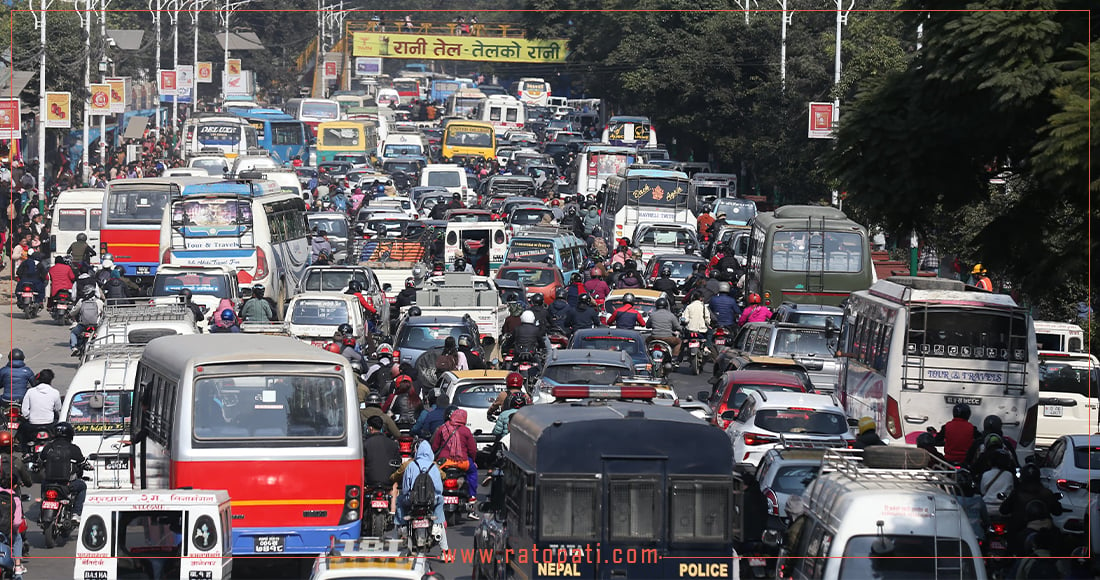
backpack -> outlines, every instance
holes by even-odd
[[[72,474],[72,470],[68,445],[60,445],[55,443],[47,446],[43,453],[45,461],[43,463],[43,477],[44,481],[69,481]]]
[[[112,278],[108,280],[104,287],[104,291],[108,298],[126,298],[127,295],[123,281],[119,278]]]
[[[13,530],[15,502],[12,493],[3,490],[0,494],[0,533],[10,538],[13,533],[18,533],[18,530]]]
[[[83,325],[93,325],[98,323],[99,315],[99,308],[97,303],[93,300],[89,299],[85,299],[81,303],[77,318],[78,322]]]
[[[409,493],[409,502],[410,506],[434,506],[436,502],[436,490],[430,474],[431,464],[426,469],[421,467],[419,463],[414,460],[414,463],[420,471],[414,480]]]
[[[440,355],[436,360],[436,368],[438,371],[445,372],[454,370],[457,366],[457,358],[453,355]]]

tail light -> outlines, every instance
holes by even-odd
[[[992,530],[994,534],[999,535],[1004,535],[1007,531],[1005,523],[993,523],[992,526]]]
[[[412,449],[412,443],[413,441],[411,436],[402,436],[399,440],[399,449],[401,453],[410,453]]]
[[[447,490],[454,490],[458,489],[459,485],[459,481],[455,479],[446,479],[443,483],[443,487]]]
[[[745,444],[749,446],[763,445],[777,442],[777,438],[770,435],[758,434],[749,432],[744,434],[743,437]]]
[[[774,516],[779,516],[779,509],[778,500],[775,494],[771,489],[767,489],[764,494],[768,505],[769,513]]]
[[[161,257],[161,264],[168,265],[166,264],[171,264],[171,249],[165,249]]]
[[[256,248],[256,267],[254,279],[264,279],[268,274],[268,265],[265,252],[260,248]]]
[[[383,500],[387,497],[386,496],[385,492],[381,491],[377,491],[374,495],[374,499],[379,500]]]
[[[57,500],[59,496],[58,490],[52,489],[47,489],[44,495],[46,499],[51,500]]]
[[[341,518],[341,522],[353,522],[359,519],[360,498],[362,491],[360,487],[356,485],[347,485],[345,488],[345,496],[344,509]]]
[[[109,253],[108,248],[108,244],[105,242],[101,241],[99,245],[99,247],[100,255],[104,255]]]
[[[1058,479],[1057,484],[1058,488],[1063,491],[1077,491],[1085,488],[1088,486],[1084,483],[1065,479]]]
[[[9,416],[13,418],[16,418],[20,416],[20,409],[13,406],[9,408]]]
[[[889,435],[897,440],[902,437],[899,405],[895,399],[888,396],[886,415],[886,428]]]
[[[770,292],[766,291],[765,291],[763,296],[765,305],[768,306],[772,305],[771,304],[770,299]]]

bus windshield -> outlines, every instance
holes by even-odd
[[[337,439],[345,436],[345,390],[342,378],[337,376],[320,376],[245,374],[198,379],[195,384],[193,436],[200,441],[258,439]],[[220,446],[234,446],[230,442]]]
[[[446,136],[445,145],[452,146],[477,147],[492,147],[493,137],[493,130],[488,127],[456,126],[452,124],[446,129]]]
[[[198,126],[196,133],[196,139],[200,144],[216,146],[221,145],[235,145],[240,142],[242,126],[238,125],[226,124],[204,124]]]
[[[626,182],[625,201],[629,204],[635,204],[644,206],[665,207],[673,207],[682,206],[688,202],[687,189],[687,181],[665,178],[629,178]]]
[[[300,124],[296,123],[271,123],[272,141],[272,145],[300,145],[304,144],[304,133]]]
[[[322,132],[319,144],[325,147],[359,147],[361,140],[361,131],[353,128],[325,128]]]
[[[149,189],[149,185],[145,187],[140,186],[132,187],[119,186],[111,188],[108,197],[108,223],[159,224],[163,217],[163,213],[169,197],[169,190],[167,186],[162,186],[158,189]]]
[[[334,120],[338,118],[339,114],[339,105],[334,102],[302,102],[300,116],[310,118]]]

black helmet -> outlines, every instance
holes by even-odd
[[[452,199],[455,200],[460,200],[460,194],[456,192],[452,194]]]
[[[464,334],[460,335],[457,342],[460,347],[470,347],[472,344],[472,338],[468,335]]]
[[[916,444],[918,448],[922,448],[927,449],[934,447],[934,436],[930,433],[926,432],[922,432],[916,439]]]
[[[962,419],[969,420],[971,414],[971,410],[969,406],[965,403],[957,403],[953,408],[953,417]]]
[[[405,281],[405,287],[409,289],[415,288],[415,279],[411,277],[407,277]]]
[[[656,300],[655,305],[656,309],[661,310],[668,309],[669,305],[668,300],[662,297]]]
[[[544,305],[544,297],[541,292],[537,292],[529,296],[530,300],[529,300],[532,305]]]
[[[349,323],[343,323],[338,326],[338,333],[344,336],[350,336],[354,334],[354,331],[352,327]]]
[[[575,284],[582,283],[582,278],[580,274],[578,273],[574,273],[571,277],[570,282],[571,284]]]
[[[626,293],[623,298],[623,302],[626,304],[633,305],[635,302],[635,297],[633,293]]]
[[[60,422],[55,426],[54,431],[56,437],[66,439],[71,441],[75,437],[75,432],[71,424],[67,422]]]
[[[660,277],[665,278],[670,278],[672,274],[671,267],[666,265],[661,267],[660,273]]]
[[[987,434],[994,433],[1003,435],[1001,418],[997,415],[988,415],[983,422],[983,433]]]
[[[581,294],[578,298],[580,302],[586,304],[591,305],[593,304],[593,300],[590,294],[586,293],[585,294]]]
[[[555,298],[558,300],[565,300],[567,296],[565,288],[560,287],[555,290]]]
[[[365,397],[364,404],[368,407],[381,407],[382,403],[382,400],[380,396],[377,392],[372,391]]]
[[[184,288],[179,291],[180,296],[184,297],[185,301],[190,302],[192,297],[192,292],[189,288]]]
[[[461,257],[457,257],[454,261],[454,270],[457,272],[461,272],[465,270],[467,264],[465,259]]]
[[[84,285],[81,290],[81,298],[90,298],[94,296],[96,291],[96,287],[92,285]]]
[[[76,238],[78,242],[86,242],[87,240],[87,235],[84,233],[79,233]]]
[[[261,284],[255,284],[252,288],[253,295],[254,297],[263,298],[265,291],[265,287]]]
[[[623,264],[620,262],[615,262],[612,266],[612,271],[615,272],[619,272],[623,270]]]
[[[25,353],[20,349],[16,348],[11,350],[8,356],[9,360],[15,361],[16,360],[21,361],[25,361]]]
[[[1041,473],[1038,467],[1032,464],[1028,464],[1020,469],[1020,482],[1026,482],[1037,483],[1040,481]]]
[[[408,315],[412,317],[416,317],[421,316],[422,312],[420,308],[416,306],[412,306],[408,311]]]
[[[362,283],[357,280],[351,280],[348,284],[348,293],[359,293],[363,291]]]

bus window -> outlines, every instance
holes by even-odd
[[[197,131],[196,139],[201,146],[234,146],[240,143],[240,138],[242,127],[241,125],[219,124],[203,124],[198,126]]]
[[[360,145],[360,131],[352,128],[325,128],[322,132],[322,136],[320,144],[326,147],[355,147]]]
[[[1008,360],[1010,353],[1014,361],[1023,362],[1027,360],[1026,336],[1028,327],[1025,317],[1019,314],[1012,316],[959,308],[936,308],[912,307],[909,318],[910,328],[907,349],[911,354],[994,360]],[[1010,326],[1013,342],[1010,348]]]
[[[501,117],[501,107],[490,107],[489,120],[492,121],[500,121]]]
[[[597,481],[542,479],[540,492],[541,530],[540,536],[543,540],[562,539],[591,539],[599,533],[598,503],[597,505],[599,486]]]
[[[303,145],[303,132],[300,124],[276,123],[272,123],[272,145]]]
[[[809,269],[821,269],[827,272],[858,273],[862,270],[863,255],[861,234],[856,233],[826,232],[823,240],[820,232],[788,231],[776,233],[773,237],[772,246],[772,269],[778,271],[805,271]]]
[[[156,191],[158,190],[131,189],[119,187],[111,190],[108,201],[108,219],[109,223],[146,222],[152,220],[159,223],[163,214],[164,207],[168,199],[168,193],[167,189]]]
[[[561,263],[561,270],[564,272],[569,272],[575,269],[576,265],[572,251],[567,248],[562,248],[559,252]]]
[[[518,117],[518,109],[514,108],[508,108],[506,111],[506,119],[505,117],[506,122],[516,122]]]
[[[239,442],[231,441],[221,444],[217,440],[235,440],[256,438],[309,439],[321,438],[336,439],[336,446],[345,433],[345,406],[343,380],[337,377],[286,375],[266,375],[246,374],[242,373],[229,377],[203,378],[195,382],[194,438],[210,446],[239,447]],[[311,441],[309,445],[324,445],[323,441]]]
[[[60,209],[59,216],[58,230],[63,231],[77,231],[81,232],[85,231],[87,222],[85,209]]]

